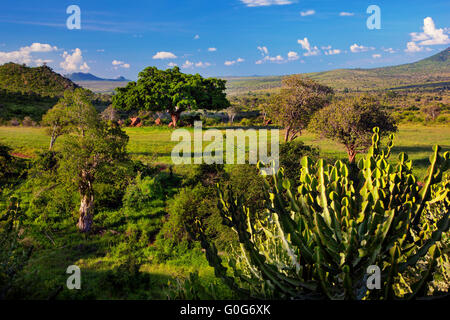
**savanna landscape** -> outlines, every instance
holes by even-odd
[[[0,300],[369,300],[448,299],[450,282],[449,239],[450,175],[450,47],[410,63],[369,68],[342,68],[316,72],[294,72],[270,76],[205,76],[175,65],[165,68],[148,64],[140,69],[134,81],[123,77],[103,79],[86,72],[59,73],[48,63],[38,66],[11,61],[0,64]],[[195,139],[197,127],[201,125],[201,135],[212,132],[225,139],[235,130],[260,138],[263,129],[278,135],[278,168],[267,174],[260,174],[262,164],[249,161],[258,141],[243,137],[244,145],[233,145],[233,152],[246,151],[244,164],[201,160],[213,143],[204,139],[197,150],[192,142],[187,148],[188,162],[174,164],[174,149],[181,143],[173,135],[181,131]],[[70,265],[81,271],[81,289],[76,278],[70,287]],[[113,66],[127,66],[124,62],[114,60]],[[223,145],[212,153],[226,153]]]

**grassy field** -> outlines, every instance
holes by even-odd
[[[420,178],[425,174],[429,163],[428,159],[434,144],[440,145],[444,151],[450,151],[450,126],[402,125],[396,135],[395,146],[392,159],[396,158],[400,152],[406,152],[413,162],[415,172]],[[161,127],[148,127],[144,128],[129,128],[125,129],[130,138],[128,150],[133,158],[149,163],[171,164],[171,150],[178,143],[171,141],[171,134],[173,130]],[[12,148],[14,153],[23,157],[32,157],[39,151],[48,147],[49,139],[43,128],[17,127],[0,127],[0,142]],[[346,159],[346,154],[344,148],[335,142],[325,139],[319,139],[313,134],[307,132],[298,138],[306,144],[318,147],[324,157],[332,159]],[[280,132],[280,141],[284,135]],[[204,146],[209,143],[204,142]]]

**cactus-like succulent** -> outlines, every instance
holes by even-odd
[[[232,277],[214,248],[207,240],[199,228],[198,233],[209,262],[216,270],[216,276],[223,278],[229,286],[244,295],[275,298],[311,299],[317,298],[336,299],[382,299],[405,298],[410,299],[426,295],[426,290],[436,268],[437,262],[448,248],[443,248],[442,235],[449,230],[449,200],[450,178],[442,175],[450,165],[449,152],[440,155],[440,148],[435,146],[430,160],[431,164],[423,185],[419,185],[417,179],[411,172],[412,164],[405,153],[399,154],[399,162],[395,165],[388,161],[393,145],[394,135],[390,136],[387,151],[381,150],[379,132],[375,127],[371,147],[365,157],[359,161],[357,168],[338,161],[333,165],[328,165],[322,160],[314,163],[307,157],[303,158],[299,186],[295,191],[290,181],[285,178],[281,169],[266,181],[267,211],[265,217],[253,215],[244,205],[241,197],[236,197],[230,189],[226,195],[219,189],[219,208],[225,225],[233,228],[238,233],[240,245],[235,256],[228,262],[234,273]],[[367,284],[370,266],[379,266],[381,289],[369,290]],[[410,280],[406,290],[399,290],[405,276]],[[412,269],[421,271],[410,277]]]

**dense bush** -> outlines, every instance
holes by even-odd
[[[287,178],[292,179],[295,184],[299,180],[300,174],[301,160],[305,155],[314,159],[318,158],[319,153],[318,149],[307,145],[300,141],[290,141],[292,142],[287,142],[280,145],[279,155],[280,159],[280,167],[284,168],[284,173]]]

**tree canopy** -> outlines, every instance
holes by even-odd
[[[98,121],[97,113],[91,102],[89,95],[84,89],[79,88],[74,91],[66,90],[63,96],[54,107],[47,111],[42,120],[43,125],[48,126],[47,132],[51,137],[50,145],[49,149],[51,150],[58,137],[64,134],[76,131],[82,133],[88,128],[96,125]]]
[[[365,151],[371,144],[371,138],[373,134],[373,128],[378,127],[382,138],[390,133],[398,130],[393,119],[382,107],[375,97],[364,95],[365,96],[343,98],[335,101],[328,106],[317,112],[310,124],[310,129],[323,137],[331,139],[343,144],[346,148],[350,163],[354,163],[356,154]]]
[[[312,80],[305,78],[300,75],[293,75],[284,78],[282,82],[282,88],[280,93],[273,96],[271,102],[266,105],[266,112],[270,119],[279,125],[286,128],[285,141],[292,141],[306,128],[313,114],[318,110],[324,107],[330,100],[333,90]]]
[[[213,110],[218,110],[225,109],[230,105],[226,98],[225,87],[226,81],[214,78],[204,78],[198,74],[193,75],[181,73],[178,67],[165,70],[160,70],[155,67],[149,67],[139,73],[138,82],[130,82],[126,87],[116,89],[116,93],[113,97],[113,106],[119,109],[128,110],[165,111],[171,114],[173,126],[176,126],[182,112],[188,110],[196,110],[200,109]]]

